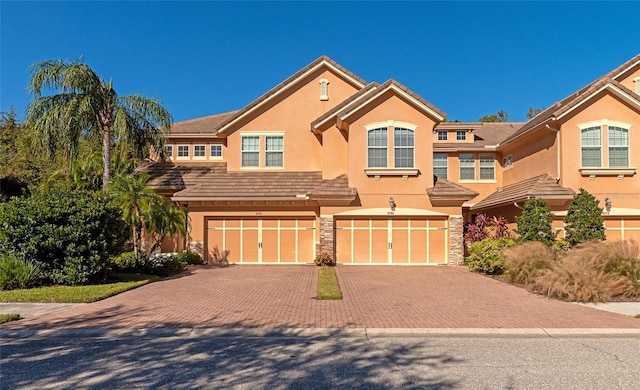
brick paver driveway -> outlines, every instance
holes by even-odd
[[[639,328],[640,320],[629,317],[544,298],[515,287],[454,267],[397,267],[343,266],[336,268],[344,297],[343,301],[319,301],[315,299],[316,291],[317,268],[313,266],[233,266],[226,268],[199,268],[177,277],[156,282],[99,302],[3,325],[3,329],[133,328],[180,327],[193,328],[290,328],[294,327],[311,328]]]

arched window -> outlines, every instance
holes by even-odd
[[[322,79],[319,81],[321,88],[320,100],[325,101],[329,99],[328,94],[328,87],[329,81],[326,79]]]
[[[387,137],[387,127],[383,128],[377,128],[368,130],[368,168],[387,168],[387,148],[388,144]]]

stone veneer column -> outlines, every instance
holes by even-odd
[[[319,243],[316,248],[316,254],[325,253],[330,254],[334,262],[336,261],[335,256],[334,226],[334,219],[333,215],[327,216],[322,216],[321,214],[320,219],[320,228],[319,226],[320,238]]]
[[[448,223],[449,221],[449,263],[458,265],[463,263],[464,259],[464,251],[463,228],[464,222],[462,216],[449,216]]]

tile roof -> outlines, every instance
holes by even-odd
[[[478,192],[472,190],[461,185],[452,182],[440,177],[434,176],[434,186],[426,190],[430,198],[435,199],[459,199],[468,200],[472,199],[478,195]]]
[[[473,130],[474,139],[474,143],[456,142],[434,142],[433,146],[435,152],[439,149],[470,150],[487,150],[484,146],[496,146],[503,140],[510,136],[520,129],[526,122],[473,122],[468,125],[480,126]],[[437,131],[442,128],[441,124],[435,127]]]
[[[348,177],[346,173],[333,179],[326,180],[322,180],[322,183],[317,187],[310,191],[311,198],[332,198],[336,197],[353,198],[357,195],[356,189],[348,186]]]
[[[436,107],[402,84],[393,79],[389,79],[384,83],[380,85],[376,83],[369,83],[366,87],[324,114],[311,123],[312,130],[332,116],[340,118],[350,113],[353,109],[385,92],[390,88],[394,87],[402,91],[419,102],[433,112],[442,117],[446,117],[445,113]]]
[[[608,84],[614,85],[628,94],[638,96],[634,92],[623,86],[613,78],[617,77],[629,68],[640,62],[640,55],[638,55],[593,82],[542,111],[528,122],[520,129],[500,143],[503,144],[507,143],[537,128],[543,124],[552,120],[587,100],[593,93]]]
[[[509,185],[502,187],[498,187],[496,191],[469,208],[474,210],[490,208],[527,200],[531,198],[554,199],[572,199],[575,193],[572,189],[560,186],[549,174],[543,174]]]
[[[322,172],[316,171],[295,172],[283,171],[227,171],[226,163],[218,162],[173,164],[173,163],[147,162],[136,169],[136,173],[146,172],[154,177],[150,182],[150,187],[158,189],[169,189],[177,191],[174,196],[180,198],[262,198],[284,197],[289,198],[310,196],[312,198],[354,198],[357,194],[356,189],[348,187],[348,179],[346,174],[342,175],[330,180],[322,180]]]
[[[208,134],[215,136],[220,125],[238,112],[238,110],[204,117],[202,117],[175,123],[172,126],[170,136],[177,137],[175,136],[185,135]]]
[[[340,65],[330,58],[326,56],[322,56],[317,59],[298,71],[252,102],[239,111],[237,111],[220,125],[221,130],[255,108],[263,102],[276,95],[291,85],[295,80],[322,63],[327,63],[334,67],[347,76],[351,78],[363,88],[367,83],[367,82]]]

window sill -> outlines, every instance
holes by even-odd
[[[600,167],[602,168],[580,168],[579,170],[582,176],[596,177],[597,176],[615,176],[622,177],[635,175],[637,167],[619,168]]]
[[[494,180],[459,180],[458,183],[467,183],[486,184],[493,184],[497,183],[497,180],[493,179]]]
[[[419,168],[365,168],[365,173],[369,176],[418,176]]]
[[[249,167],[241,166],[240,169],[243,170],[284,170],[284,167],[267,167],[263,166],[253,167]]]

